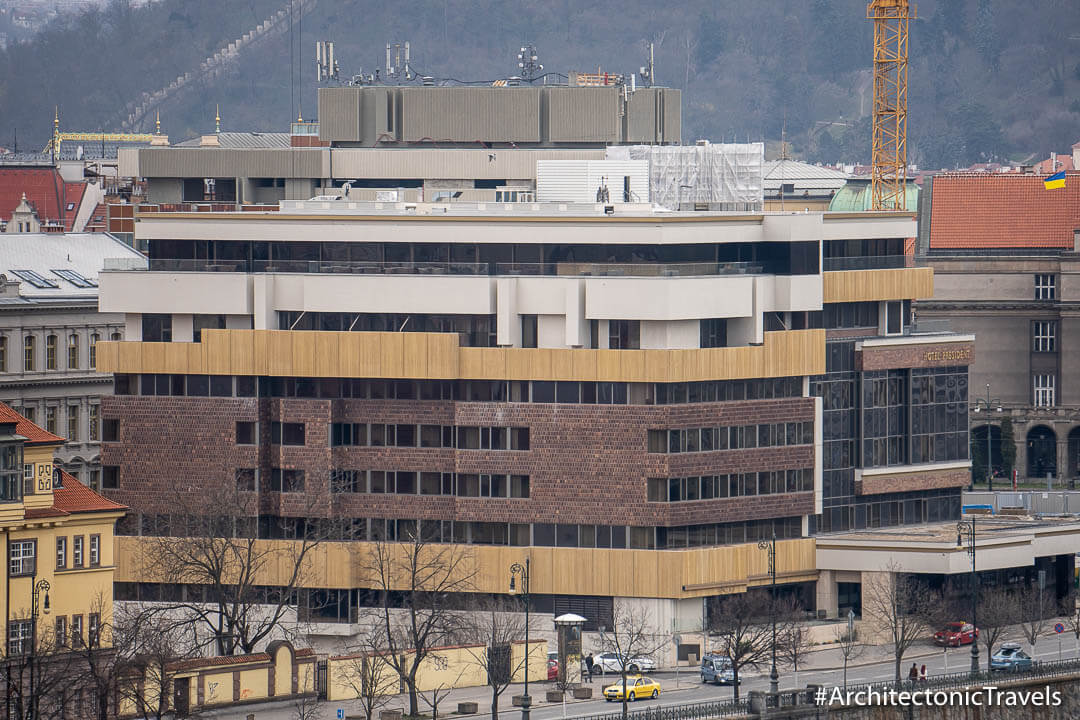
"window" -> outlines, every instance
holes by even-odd
[[[332,423],[331,428],[331,446],[362,446],[367,444],[367,427],[365,424],[353,423]]]
[[[88,481],[90,489],[96,492],[100,492],[102,488],[101,485],[101,471],[97,469],[91,469],[88,474]]]
[[[526,348],[538,348],[538,315],[521,315],[521,347]]]
[[[68,354],[67,365],[68,369],[78,369],[79,365],[79,338],[77,334],[73,333],[69,335],[68,342]]]
[[[9,635],[8,640],[8,654],[14,656],[26,654],[30,652],[31,646],[32,621],[28,620],[10,621],[8,628]]]
[[[68,643],[68,629],[66,616],[61,615],[56,617],[55,622],[55,641],[59,647],[67,647]]]
[[[14,576],[34,575],[36,571],[36,540],[23,540],[21,541],[12,541],[9,546],[9,575]]]
[[[73,648],[78,648],[83,646],[83,619],[82,615],[73,615],[71,619],[71,643]]]
[[[12,270],[11,272],[22,280],[26,281],[35,287],[41,289],[55,289],[59,287],[58,283],[52,280],[47,279],[36,272],[32,270]]]
[[[1052,274],[1035,274],[1035,299],[1040,300],[1054,300],[1056,296],[1056,276]]]
[[[110,335],[110,341],[117,342],[122,340],[122,336],[120,332],[112,332]]]
[[[47,406],[45,416],[45,429],[50,433],[56,434],[57,430],[57,406]]]
[[[100,617],[99,613],[90,613],[88,617],[88,643],[89,647],[96,647],[99,641],[100,623]]]
[[[25,418],[31,422],[36,422],[36,408],[33,406],[23,406],[21,413]]]
[[[119,466],[102,466],[102,477],[101,484],[103,489],[118,489],[119,485]]]
[[[1056,322],[1052,321],[1035,321],[1033,324],[1033,333],[1034,337],[1033,348],[1035,352],[1055,352],[1056,348]]]
[[[53,269],[50,271],[64,280],[69,282],[77,288],[90,288],[97,287],[98,283],[83,276],[74,270],[68,269]],[[74,209],[69,206],[69,210]]]
[[[236,444],[241,445],[252,445],[256,444],[256,439],[255,422],[251,421],[237,421],[235,424],[235,430]]]
[[[6,372],[7,344],[7,336],[0,336],[0,372]]]
[[[46,370],[57,370],[57,335],[51,334],[46,336]]]
[[[22,474],[25,470],[23,464],[22,447],[13,444],[0,448],[0,502],[18,502],[22,497],[22,491],[23,485]]]
[[[100,334],[94,333],[90,335],[89,350],[89,365],[90,369],[96,369],[96,345],[100,338]]]
[[[31,372],[35,370],[36,361],[35,354],[35,339],[33,335],[27,335],[24,339],[24,372]]]
[[[292,445],[305,445],[305,427],[304,423],[294,423],[272,422],[271,427],[271,444]]]
[[[236,470],[236,487],[238,491],[255,491],[257,487],[256,470],[253,468],[240,468]]]
[[[142,340],[145,342],[172,342],[172,318],[171,314],[142,314]]]
[[[100,406],[96,404],[89,405],[89,439],[92,443],[100,440]]]
[[[119,435],[119,419],[113,418],[107,418],[103,420],[102,431],[102,440],[108,442],[113,442],[118,441]]]
[[[23,496],[31,494],[34,492],[34,463],[27,463],[23,465]]]
[[[78,405],[69,405],[67,408],[67,440],[72,441],[78,441],[79,437],[79,433],[80,409]]]
[[[89,536],[89,563],[90,567],[98,567],[100,564],[101,539],[99,534],[93,534]]]
[[[84,537],[80,535],[72,537],[72,568],[82,568],[84,564]]]
[[[226,325],[225,315],[193,315],[193,342],[201,342],[202,329],[224,329]]]
[[[700,348],[710,348],[723,347],[727,346],[727,318],[712,318],[700,320]]]
[[[640,321],[636,320],[609,320],[609,349],[640,349]]]
[[[65,569],[67,565],[67,538],[63,536],[58,536],[56,539],[56,569]]]
[[[1034,405],[1037,407],[1051,407],[1055,406],[1055,376],[1051,374],[1036,374],[1033,379],[1034,389]]]

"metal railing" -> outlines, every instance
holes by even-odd
[[[658,277],[740,275],[763,273],[763,265],[749,262],[709,263],[596,263],[574,262],[523,263],[418,262],[305,260],[276,260],[176,259],[158,258],[149,260],[149,270],[154,271],[174,272],[297,273],[489,275],[494,267],[494,275],[513,276],[603,276]]]
[[[749,704],[745,701],[708,701],[637,709],[629,711],[627,717],[634,720],[693,720],[744,715],[749,714]],[[597,714],[574,716],[574,720],[622,720],[622,711],[616,711]]]
[[[879,256],[826,257],[823,261],[823,271],[846,271],[859,270],[882,269],[912,268],[917,266],[915,255],[885,255]]]
[[[764,269],[761,264],[746,262],[631,263],[604,263],[562,261],[543,263],[497,263],[495,274],[500,275],[565,276],[629,276],[642,277],[741,275],[762,273]]]

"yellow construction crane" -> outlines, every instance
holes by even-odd
[[[905,190],[907,161],[906,127],[907,123],[907,92],[909,20],[916,18],[916,6],[906,0],[871,0],[867,7],[867,18],[874,21],[873,99],[872,166],[871,188],[872,192],[872,210],[906,210]]]

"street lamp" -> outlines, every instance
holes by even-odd
[[[31,592],[31,622],[29,682],[30,715],[33,720],[37,720],[38,716],[37,709],[37,700],[34,689],[35,681],[35,659],[39,596],[44,593],[42,612],[47,615],[50,610],[49,592],[50,586],[47,580],[43,579],[35,584],[32,579]]]
[[[770,610],[772,629],[770,682],[770,692],[774,694],[779,693],[779,679],[776,661],[776,625],[775,606],[776,598],[775,594],[776,582],[776,537],[774,529],[771,540],[759,540],[758,545],[759,549],[767,551],[768,555],[768,572],[771,576],[771,597]]]
[[[976,527],[975,518],[966,521],[962,520],[957,523],[957,547],[963,547],[966,538],[967,546],[966,550],[971,559],[971,587],[972,609],[972,624],[976,636],[972,643],[971,656],[971,672],[974,677],[979,674],[979,665],[977,613],[978,591],[978,579],[976,573]]]
[[[981,398],[975,398],[973,412],[978,413],[983,410],[989,412],[993,410],[1000,413],[1003,409],[1000,399],[995,398],[991,400],[990,389],[990,384],[986,383],[986,396],[985,400]],[[988,491],[993,492],[993,471],[992,454],[991,450],[992,446],[992,435],[991,426],[988,419],[986,428],[987,438],[987,459]]]
[[[530,574],[530,559],[526,557],[524,565],[517,563],[512,564],[510,568],[511,574],[509,588],[511,593],[515,593],[515,579],[520,575],[521,592],[523,596],[525,605],[525,652],[524,675],[524,690],[522,698],[521,720],[529,720],[531,700],[528,691],[530,649],[529,644],[529,624],[530,602],[529,588]]]

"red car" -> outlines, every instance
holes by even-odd
[[[557,679],[559,667],[558,659],[549,659],[547,667],[547,680],[552,681]]]
[[[978,629],[969,623],[959,622],[948,623],[942,630],[935,633],[933,637],[935,644],[942,646],[947,646],[958,647],[962,645],[968,645],[974,642],[978,636]]]

